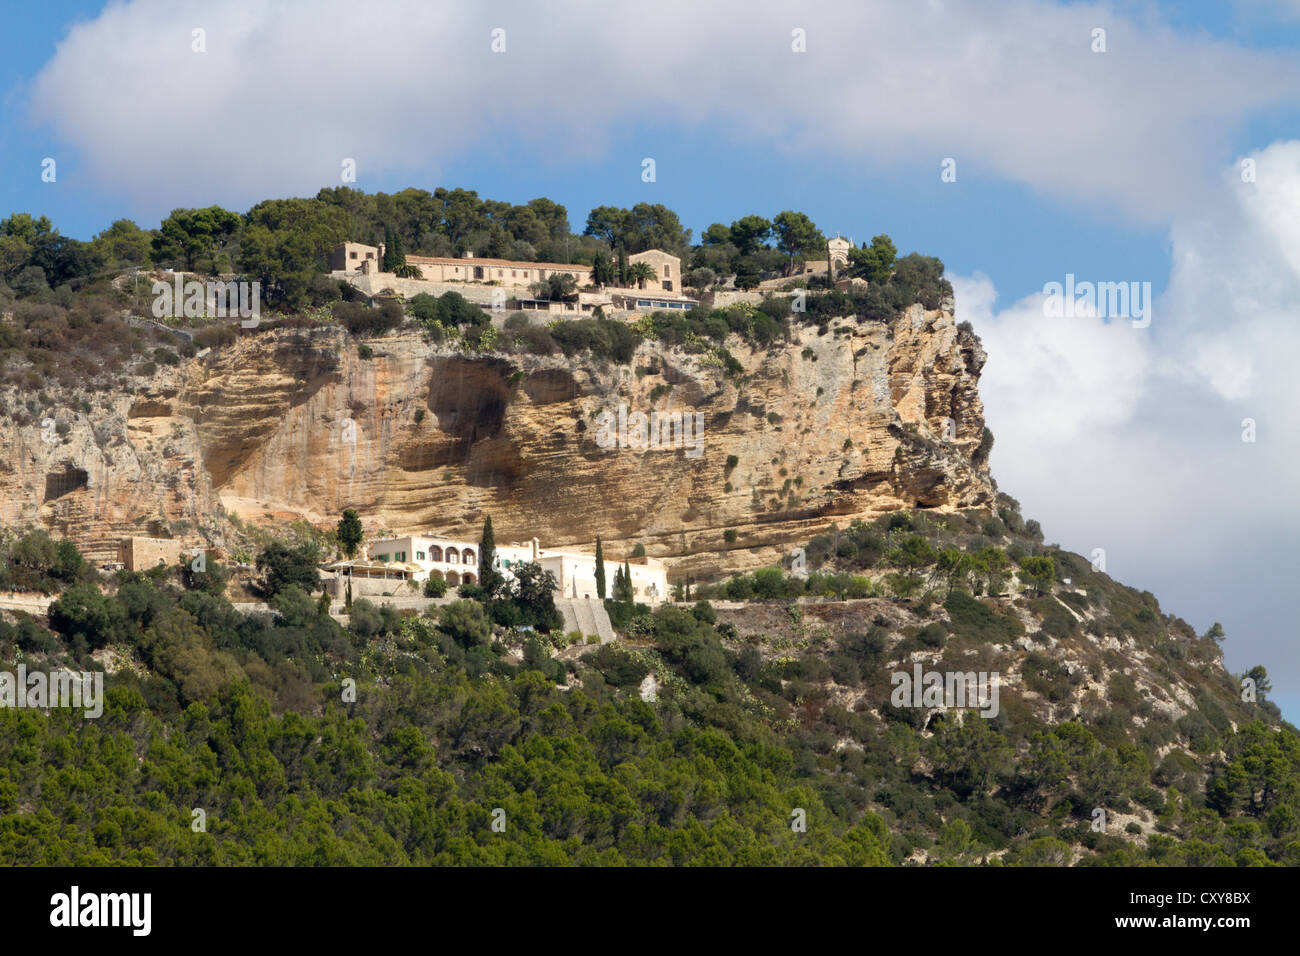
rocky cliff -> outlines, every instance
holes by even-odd
[[[900,508],[950,509],[990,504],[994,496],[978,381],[985,355],[976,337],[946,310],[927,311],[917,304],[888,324],[839,320],[822,329],[796,325],[790,342],[765,350],[728,343],[744,371],[728,373],[711,357],[646,341],[628,366],[588,357],[466,352],[426,343],[414,330],[371,341],[368,359],[342,330],[333,327],[260,332],[107,394],[49,394],[33,424],[0,426],[0,521],[11,526],[35,523],[69,535],[94,559],[110,558],[126,534],[153,534],[230,545],[234,533],[227,514],[255,521],[301,518],[330,527],[345,506],[360,510],[368,529],[477,536],[484,514],[492,514],[498,542],[538,537],[547,545],[589,546],[599,532],[614,555],[642,542],[650,555],[669,559],[670,573],[698,576],[770,562],[827,526]],[[621,404],[628,413],[702,413],[702,449],[601,447],[601,412],[617,415]]]

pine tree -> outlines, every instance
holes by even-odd
[[[595,560],[595,576],[597,592],[599,599],[604,600],[606,597],[606,579],[601,538],[598,534],[596,541]]]

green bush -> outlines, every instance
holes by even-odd
[[[1015,619],[998,614],[977,599],[962,591],[953,591],[944,602],[944,608],[948,613],[954,634],[982,642],[997,643],[1008,643],[1023,635],[1023,626]]]
[[[335,317],[353,336],[380,336],[402,324],[404,311],[396,301],[387,300],[377,309],[359,302],[336,302],[332,308]]]
[[[459,599],[437,609],[435,614],[439,629],[448,635],[456,644],[467,649],[488,644],[491,632],[489,622],[482,605],[478,601]]]
[[[586,318],[556,323],[551,330],[552,337],[567,357],[583,351],[589,352],[593,357],[610,359],[621,364],[630,362],[638,343],[638,338],[635,332],[624,322],[599,318]]]

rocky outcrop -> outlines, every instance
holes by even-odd
[[[299,518],[331,526],[345,506],[359,509],[370,531],[430,531],[473,536],[491,513],[499,542],[538,537],[548,545],[590,545],[599,532],[616,555],[642,542],[650,555],[668,559],[671,574],[700,576],[767,563],[827,527],[901,508],[949,509],[990,504],[994,498],[977,383],[985,357],[977,339],[946,310],[926,311],[917,304],[889,324],[835,320],[826,327],[798,326],[790,342],[767,350],[728,345],[742,369],[727,374],[714,356],[646,342],[627,366],[583,357],[462,353],[406,332],[370,342],[373,357],[360,358],[357,343],[335,328],[262,332],[108,395],[52,395],[41,422],[0,427],[0,520],[11,526],[35,522],[73,537],[93,558],[109,558],[124,534],[168,534],[226,544],[232,533],[226,513],[252,521]],[[602,447],[602,412],[617,417],[620,404],[628,413],[700,413],[704,424],[699,454],[688,448]]]

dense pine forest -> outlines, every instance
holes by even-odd
[[[121,572],[102,585],[70,546],[37,532],[6,538],[1,563],[9,585],[60,590],[46,626],[19,613],[0,625],[0,658],[8,667],[109,669],[107,703],[98,720],[67,710],[0,709],[0,860],[8,864],[686,864],[1293,865],[1300,863],[1300,738],[1263,696],[1248,704],[1220,662],[1220,632],[1199,636],[1146,595],[1123,587],[1043,539],[1004,495],[1000,514],[898,514],[808,542],[809,575],[776,568],[732,578],[653,611],[617,597],[607,603],[624,640],[594,648],[517,624],[547,598],[469,589],[467,595],[416,617],[356,602],[346,628],[322,611],[305,544],[268,546],[260,561],[274,613],[242,615],[224,599],[225,569],[160,568],[146,574]],[[908,653],[925,648],[966,669],[1029,638],[1019,689],[1005,688],[994,719],[890,705],[889,674]],[[1124,672],[1124,657],[1095,638],[1125,632],[1161,681],[1195,698],[1179,719],[1153,707]],[[837,632],[816,626],[809,598],[851,611]],[[1058,649],[1092,647],[1082,673],[1064,666]],[[994,600],[1018,564],[1032,588]],[[1095,828],[1095,807],[1146,823]],[[745,625],[749,612],[783,620],[766,633]],[[1110,674],[1107,700],[1085,691],[1102,671]],[[1081,703],[1070,720],[1043,716],[1072,699]],[[836,703],[855,690],[863,696],[854,711]],[[642,694],[647,674],[655,674],[656,694]],[[1257,667],[1250,678],[1266,690],[1267,675]]]

